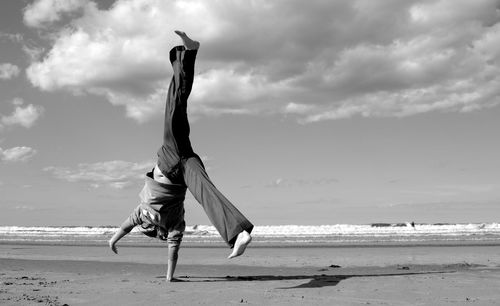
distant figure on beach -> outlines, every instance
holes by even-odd
[[[187,114],[187,101],[192,88],[196,55],[200,44],[187,36],[184,32],[175,31],[181,38],[184,45],[172,48],[169,54],[174,73],[168,91],[165,112],[163,144],[159,150],[157,163],[153,169],[146,174],[145,184],[139,195],[140,203],[108,242],[112,251],[117,253],[116,243],[127,234],[136,226],[146,235],[168,241],[168,258],[167,281],[176,281],[173,277],[177,261],[179,248],[185,228],[184,213],[184,201],[187,188],[202,206],[210,220],[226,243],[233,249],[228,258],[233,258],[242,254],[252,239],[250,234],[253,228],[252,224],[215,186],[211,181],[200,158],[193,150],[189,139],[190,129]]]
[[[412,220],[411,224],[412,228],[416,229],[415,228],[415,224]]]

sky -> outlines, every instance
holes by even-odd
[[[119,225],[138,203],[145,173],[153,167],[162,138],[164,100],[172,72],[168,59],[168,50],[181,42],[173,31],[179,29],[201,42],[188,109],[191,125],[191,141],[217,187],[256,225],[367,223],[382,222],[499,222],[500,211],[500,0],[485,0],[335,0],[254,0],[214,1],[194,0],[122,0],[110,1],[70,0],[3,0],[0,15],[0,226]],[[201,207],[189,193],[185,202],[187,224],[210,224]]]

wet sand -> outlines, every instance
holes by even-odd
[[[182,248],[176,275],[182,282],[166,283],[164,278],[166,257],[166,248],[119,247],[120,255],[114,255],[105,247],[0,245],[0,305],[9,305],[243,305],[472,305],[500,305],[500,246],[411,247],[355,248],[249,248],[244,256],[231,260],[225,259],[230,250],[223,248]]]

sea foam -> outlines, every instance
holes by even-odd
[[[255,226],[252,234],[255,243],[263,245],[267,243],[275,245],[289,243],[346,245],[357,244],[374,245],[396,243],[404,243],[409,244],[416,243],[463,242],[500,243],[500,224],[494,223],[444,224],[376,223],[363,225],[349,224],[319,225],[267,225]],[[106,242],[118,228],[110,226],[59,226],[37,227],[15,226],[0,226],[0,243],[42,243],[98,244]],[[214,226],[200,225],[187,226],[184,235],[184,241],[193,243],[206,244],[221,243],[222,241]],[[144,236],[135,228],[123,242],[133,244],[141,244],[148,243],[153,240]]]

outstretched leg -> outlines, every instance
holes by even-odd
[[[251,240],[250,234],[253,228],[253,224],[217,189],[208,176],[201,161],[198,157],[193,157],[183,161],[184,169],[184,180],[188,188],[198,202],[200,203],[211,222],[216,228],[223,239],[227,243],[234,249],[229,258],[233,258],[242,254]]]
[[[187,114],[187,101],[191,91],[194,77],[194,69],[197,52],[197,49],[188,49],[184,46],[176,46],[170,50],[169,56],[173,71],[173,75],[169,87],[165,107],[163,146],[158,151],[158,171],[169,180],[174,183],[183,184],[180,166],[180,162],[182,158],[194,155],[189,138],[190,130]],[[186,36],[183,32],[179,32],[181,37],[192,47],[199,47],[199,43],[193,41]]]
[[[185,183],[191,192],[204,209],[211,222],[219,232],[221,237],[234,249],[229,258],[241,255],[251,241],[251,233],[253,226],[238,210],[214,185],[209,178],[201,161],[193,151],[189,138],[190,129],[187,116],[187,100],[192,87],[194,76],[194,66],[199,42],[192,40],[184,32],[175,31],[182,39],[184,46],[176,47],[170,51],[170,59],[174,73],[169,89],[166,105],[165,116],[164,143],[159,152],[158,166],[162,173],[175,183],[180,182]]]

